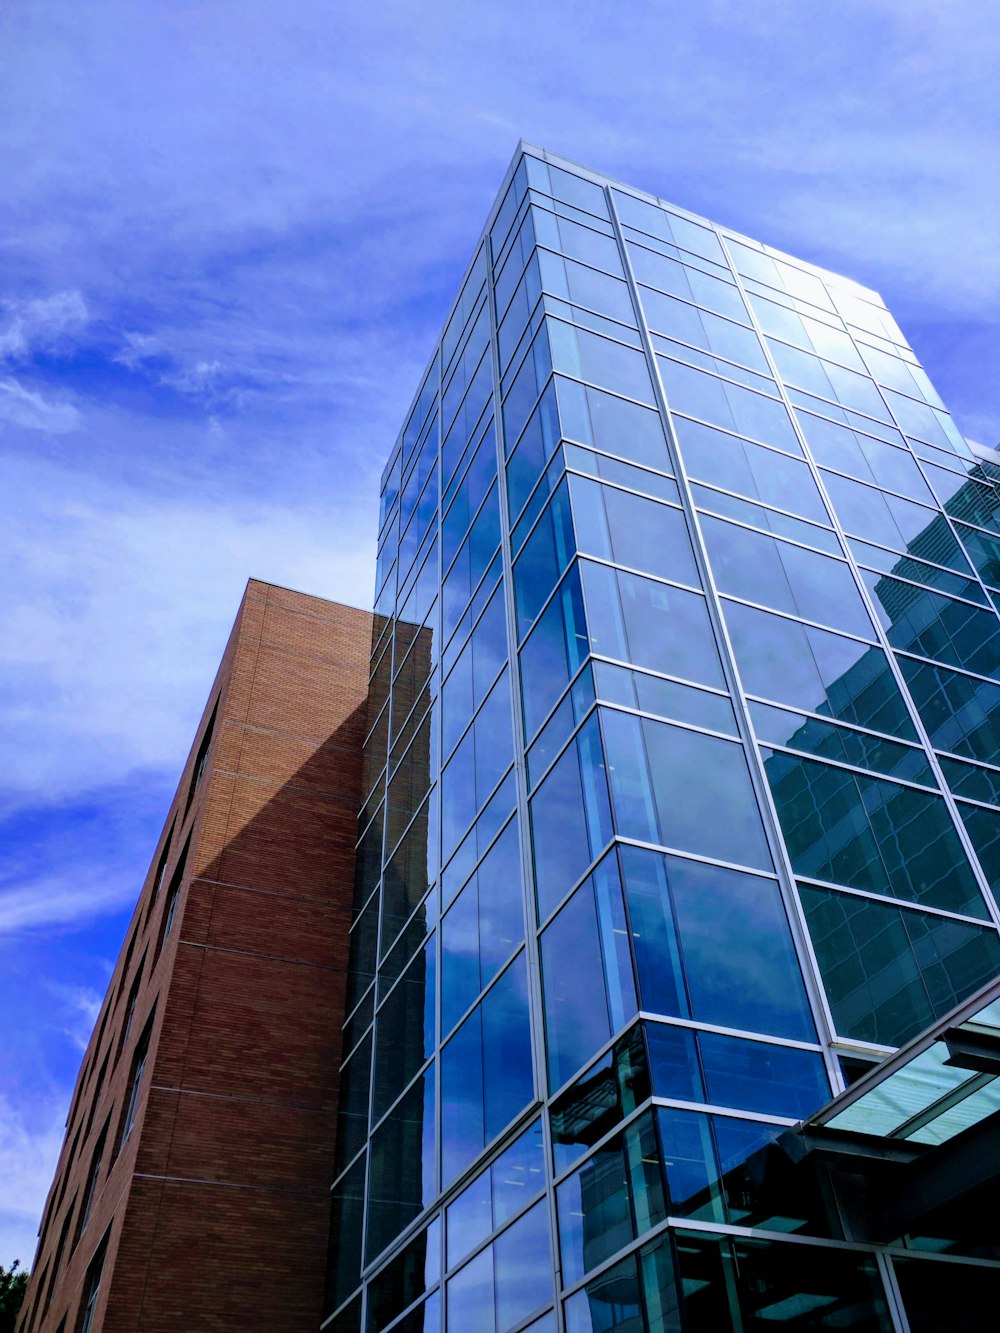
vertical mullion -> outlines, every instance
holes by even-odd
[[[529,1011],[536,1100],[547,1103],[549,1093],[544,1028],[544,1014],[528,801],[528,791],[518,649],[518,639],[510,541],[510,521],[506,483],[506,450],[492,265],[490,262],[488,284],[498,472],[497,482],[501,524],[501,538],[515,760],[514,769],[517,794],[522,876],[522,899],[525,922],[525,950],[528,978]],[[563,1329],[562,1307],[559,1299],[560,1273],[550,1128],[547,1110],[543,1110],[541,1118],[553,1280],[557,1330]]]
[[[692,547],[735,716],[765,835],[773,860],[792,939],[814,1021],[820,1037],[825,1065],[834,1093],[844,1089],[843,1075],[832,1049],[835,1027],[802,909],[794,885],[794,876],[753,732],[748,707],[743,691],[704,540],[698,523],[694,499],[657,366],[651,335],[643,313],[634,272],[611,191],[609,190],[613,226],[633,304],[656,403],[668,445]]]
[[[877,641],[884,651],[895,682],[907,707],[929,765],[937,783],[993,925],[1000,928],[1000,910],[975,851],[954,797],[946,781],[938,758],[917,708],[910,694],[894,651],[863,579],[834,505],[828,493],[821,473],[798,421],[790,395],[778,371],[765,337],[749,301],[740,276],[731,258],[724,233],[716,229],[750,318],[806,462],[830,516],[831,523],[840,543],[844,557],[875,630]],[[895,420],[887,403],[886,408],[894,424]],[[872,384],[886,402],[873,378]]]

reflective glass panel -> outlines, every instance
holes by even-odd
[[[938,796],[865,775],[764,749],[765,767],[792,864],[797,873],[945,909],[985,917],[986,908],[944,801]]]
[[[743,749],[730,741],[602,708],[602,718],[617,830],[623,835],[742,864],[770,869],[770,859]],[[725,821],[717,817],[720,808],[726,811]]]
[[[943,1015],[1000,971],[1000,943],[994,930],[802,884],[799,891],[837,1029],[841,1035],[891,1046],[901,1045]]]
[[[547,1051],[551,1086],[557,1088],[636,1013],[636,996],[617,858],[612,854],[605,858],[590,877],[578,888],[540,937]]]
[[[634,939],[643,1009],[655,1012],[809,1041],[816,1039],[785,913],[775,881],[637,848],[623,847],[620,852]]]

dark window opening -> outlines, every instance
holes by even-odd
[[[127,1140],[137,1119],[138,1108],[144,1084],[155,1011],[155,1006],[139,1039],[133,1059],[118,1144],[119,1153]]]
[[[74,1248],[78,1244],[87,1226],[92,1210],[103,1160],[110,1120],[109,1114],[94,1149],[78,1220]]]
[[[218,701],[216,701],[197,752],[191,782],[185,807],[185,818],[189,811],[195,794],[203,777],[212,741],[218,708]]]
[[[100,1243],[88,1268],[84,1288],[79,1325],[79,1333],[89,1333],[94,1325],[95,1313],[99,1295],[103,1265],[107,1247],[107,1233]]]

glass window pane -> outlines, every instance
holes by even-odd
[[[560,440],[560,425],[555,386],[560,381],[554,381],[545,390],[507,464],[507,483],[511,518],[515,521]]]
[[[865,571],[863,575],[892,647],[1000,679],[1000,622],[993,613],[961,601],[887,577]]]
[[[442,841],[444,856],[448,855],[469,826],[513,759],[513,739],[509,673],[504,670],[442,773]]]
[[[447,1210],[448,1265],[452,1266],[524,1206],[545,1187],[544,1148],[541,1123],[537,1119],[479,1176],[457,1197]]]
[[[819,1053],[711,1033],[699,1033],[697,1038],[702,1060],[709,1101],[724,1106],[760,1113],[803,1119],[823,1105],[831,1096],[830,1085]]]
[[[328,1277],[327,1304],[330,1309],[335,1308],[345,1300],[359,1283],[362,1264],[365,1181],[367,1162],[364,1154],[331,1192],[331,1235],[338,1236],[339,1244],[330,1248],[330,1261]]]
[[[916,739],[915,730],[884,653],[880,648],[761,611],[727,602],[723,607],[746,691],[875,730],[909,739]]]
[[[499,1236],[493,1247],[495,1260],[498,1328],[502,1332],[515,1326],[535,1310],[551,1302],[553,1298],[553,1282],[547,1203],[543,1200]]]
[[[433,1067],[417,1079],[409,1093],[402,1099],[374,1133],[371,1140],[367,1214],[366,1255],[369,1262],[411,1221],[431,1202],[436,1193],[436,1179],[434,1145],[434,1081]]]
[[[829,523],[828,513],[806,462],[677,415],[673,421],[688,472],[692,477],[750,497],[825,525]]]
[[[706,515],[701,522],[717,584],[721,591],[864,637],[874,637],[874,629],[849,567],[843,562]]]
[[[624,324],[634,326],[635,320],[631,299],[625,282],[589,266],[546,250],[540,250],[538,256],[543,289],[547,292],[605,315]],[[617,252],[614,260],[617,267]]]
[[[526,967],[523,955],[516,959],[443,1049],[441,1057],[442,1114],[442,1183],[446,1185],[534,1098],[528,1011]]]
[[[733,743],[662,723],[601,709],[617,828],[623,835],[737,863],[769,869],[771,862],[743,750]],[[725,811],[725,820],[718,818],[720,809]]]
[[[580,562],[587,607],[592,651],[690,681],[724,688],[725,682],[704,598],[700,594],[662,584],[636,574],[616,571],[584,561]]]
[[[683,514],[679,509],[574,475],[569,481],[580,550],[661,577],[701,587]]]
[[[522,891],[516,821],[512,821],[444,917],[442,923],[442,1031],[448,1032],[461,1015],[488,984],[524,938]]]
[[[793,453],[801,452],[786,409],[779,401],[680,363],[657,356],[657,361],[671,410],[697,417],[709,423]]]
[[[597,662],[593,667],[599,697],[608,702],[621,704],[662,718],[688,722],[734,736],[738,734],[732,707],[728,697],[609,663]]]
[[[611,838],[611,821],[602,747],[597,719],[594,715],[583,727],[531,799],[530,807],[536,893],[540,921],[544,919]]]
[[[614,189],[613,194],[616,211],[624,224],[665,240],[672,241],[685,249],[721,263],[725,262],[722,248],[715,234],[708,228],[661,207]]]
[[[434,1050],[434,1009],[435,1003],[434,938],[420,951],[379,1010],[376,1019],[376,1051],[374,1071],[373,1118],[378,1120]]]
[[[556,1190],[564,1286],[574,1282],[666,1215],[658,1144],[652,1115],[648,1112],[606,1143]]]
[[[670,469],[666,443],[658,412],[601,390],[556,376],[554,381],[558,395],[559,413],[564,437],[638,463],[663,469]]]
[[[449,1327],[454,1327],[474,1333],[496,1333],[495,1288],[492,1248],[487,1248],[449,1280],[447,1286],[447,1307]]]
[[[648,404],[655,402],[645,356],[640,352],[586,330],[549,318],[546,322],[549,332],[553,368],[570,376]]]
[[[927,1261],[900,1258],[892,1261],[902,1296],[911,1333],[938,1333],[945,1328],[957,1333],[977,1333],[990,1327],[1000,1300],[1000,1269],[993,1267],[943,1264]]]
[[[750,703],[750,713],[757,736],[762,741],[799,750],[816,756],[863,767],[938,789],[922,748],[897,743],[868,732],[848,728],[813,717],[763,704]]]
[[[778,886],[774,881],[672,857],[667,863],[694,1017],[706,1022],[751,1029],[809,1041],[816,1037]]]
[[[531,738],[588,653],[589,647],[578,565],[573,566],[566,575],[561,586],[536,624],[520,652],[520,670],[525,731],[527,737]]]
[[[980,864],[995,895],[1000,895],[1000,812],[962,804],[959,809]],[[976,911],[974,915],[986,914]]]
[[[927,504],[934,504],[934,499],[911,453],[824,418],[799,410],[796,414],[813,456],[820,464]]]
[[[899,663],[922,720],[936,748],[993,764],[1000,762],[1000,685],[995,684],[942,667],[900,656]]]
[[[565,1306],[566,1333],[639,1333],[647,1327],[643,1317],[642,1293],[636,1263],[636,1255],[632,1254],[607,1270],[568,1299]]]
[[[564,482],[557,489],[516,560],[513,570],[518,633],[523,638],[575,552],[576,544],[568,485]]]
[[[659,1096],[677,1100],[705,1103],[706,1097],[694,1032],[689,1029],[662,1023],[645,1022],[643,1026],[648,1051],[649,1073],[654,1093]]]
[[[986,908],[944,801],[938,796],[881,779],[764,749],[765,767],[793,868],[797,873],[919,903],[985,917]]]
[[[713,274],[636,244],[627,244],[628,253],[637,281],[743,323],[750,323],[743,302],[733,283],[727,279],[726,270],[713,268]]]
[[[838,1032],[844,1036],[894,1046],[901,1045],[948,1011],[1000,971],[1000,944],[993,930],[832,891],[802,885],[800,895]]]
[[[617,859],[613,854],[605,858],[595,872],[580,886],[541,936],[541,951],[546,1038],[551,1087],[558,1088],[636,1012],[636,999]]]
[[[760,371],[767,375],[771,374],[757,335],[751,330],[681,300],[646,287],[640,287],[639,292],[646,318],[650,328],[668,336]]]
[[[471,452],[472,456],[442,524],[442,552],[445,568],[449,565],[496,472],[496,442],[492,419],[488,428]]]
[[[445,755],[449,755],[507,659],[506,609],[502,588],[498,588],[488,604],[487,608],[446,680],[442,695],[442,748]]]
[[[739,1284],[739,1298],[746,1330],[766,1330],[773,1327],[777,1310],[785,1328],[812,1329],[850,1328],[853,1333],[881,1333],[892,1326],[883,1288],[874,1256],[845,1250],[741,1238],[733,1241]],[[803,1311],[798,1318],[784,1312]]]
[[[623,847],[620,853],[635,946],[643,1008],[650,1011],[805,1040],[816,1039],[778,887],[773,881],[640,849]]]
[[[642,1026],[636,1024],[552,1103],[550,1110],[553,1158],[557,1172],[562,1172],[575,1162],[586,1150],[650,1096],[652,1090]],[[694,1054],[693,1063],[697,1070],[697,1058]]]
[[[709,1117],[700,1113],[661,1108],[657,1112],[666,1172],[670,1214],[707,1221],[726,1221],[720,1186],[719,1172]]]
[[[384,1330],[398,1314],[426,1291],[427,1287],[436,1282],[440,1274],[440,1222],[436,1220],[407,1245],[370,1283],[368,1289],[367,1328]],[[428,1333],[437,1326],[424,1321],[426,1306],[392,1328],[407,1333],[421,1333],[426,1326]]]
[[[849,534],[879,545],[906,552],[956,570],[964,575],[971,575],[971,567],[941,512],[845,478],[824,473],[824,482],[841,523]]]
[[[458,625],[469,599],[485,573],[499,544],[500,530],[497,494],[495,486],[490,493],[461,547],[453,565],[445,577],[442,592],[443,637],[446,642]]]

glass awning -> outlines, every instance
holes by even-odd
[[[819,1128],[932,1146],[941,1145],[1000,1110],[1000,978],[876,1068],[804,1124],[803,1130]]]

